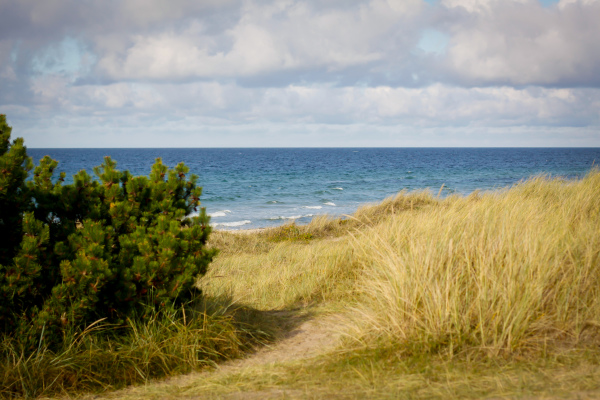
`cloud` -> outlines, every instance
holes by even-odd
[[[363,87],[332,87],[325,85],[301,86],[295,85],[279,88],[247,88],[231,83],[207,82],[160,84],[118,83],[103,86],[91,85],[69,86],[67,79],[47,76],[34,81],[32,90],[36,93],[39,104],[48,108],[59,107],[68,112],[92,116],[101,114],[118,116],[135,115],[171,115],[194,116],[204,124],[224,126],[243,123],[270,122],[297,124],[349,124],[368,123],[374,125],[401,125],[421,127],[464,126],[574,126],[599,124],[600,89],[526,88],[498,87],[464,88],[440,84],[431,85],[423,88]]]
[[[176,138],[161,145],[208,142],[218,144],[303,145],[303,132],[322,145],[373,143],[395,145],[406,143],[470,145],[470,143],[539,143],[545,129],[561,138],[552,143],[571,143],[568,132],[579,135],[578,144],[599,145],[600,117],[600,48],[596,43],[600,33],[600,0],[565,0],[544,6],[537,0],[400,0],[270,0],[193,1],[125,0],[119,2],[62,0],[0,1],[0,109],[37,145],[110,146],[115,137],[125,143],[160,143],[166,134]],[[155,135],[155,142],[140,139],[146,133]],[[475,131],[490,135],[490,141],[478,137]],[[502,140],[501,129],[515,134]],[[219,132],[222,142],[206,132]],[[446,139],[436,141],[436,131]]]
[[[384,59],[386,54],[378,43],[386,41],[386,35],[393,35],[406,18],[417,14],[422,6],[421,0],[411,0],[400,3],[376,0],[369,3],[361,3],[350,6],[340,3],[338,8],[322,9],[311,3],[286,1],[272,2],[249,2],[241,9],[239,19],[235,25],[208,33],[203,19],[192,20],[184,29],[175,31],[168,29],[149,35],[138,35],[130,39],[131,44],[128,48],[117,51],[107,51],[98,63],[98,69],[113,79],[143,79],[162,80],[199,78],[246,77],[278,71],[294,71],[310,69],[320,69],[331,72],[358,65],[366,65]],[[406,43],[406,54],[413,43]]]
[[[562,0],[556,7],[542,8],[541,4],[533,0],[442,0],[444,18],[448,18],[448,29],[450,36],[446,65],[449,79],[454,79],[461,84],[474,86],[483,85],[535,85],[564,87],[573,86],[600,86],[600,77],[597,72],[600,67],[600,48],[597,44],[597,39],[600,35],[600,0]]]

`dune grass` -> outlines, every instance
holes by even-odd
[[[352,285],[356,278],[353,274],[353,258],[351,248],[346,240],[336,242],[322,241],[307,244],[292,242],[277,243],[269,252],[257,254],[250,257],[240,253],[217,259],[208,274],[200,280],[202,291],[211,296],[228,296],[234,303],[245,304],[260,310],[284,309],[292,307],[304,306],[311,303],[320,303],[338,295],[343,284]]]
[[[492,357],[530,354],[534,356],[568,346],[599,346],[600,319],[600,175],[596,172],[579,182],[572,183],[538,178],[505,191],[446,199],[426,212],[388,220],[355,236],[354,247],[365,272],[360,279],[360,300],[356,308],[353,337],[364,345],[397,343],[406,354],[430,352],[465,357],[472,351]]]
[[[126,339],[100,338],[92,333],[73,340],[73,345],[59,354],[36,354],[30,359],[19,359],[19,354],[6,340],[2,345],[2,386],[29,396],[113,387],[193,370],[225,358],[241,355],[255,344],[272,340],[291,326],[293,316],[324,313],[338,313],[342,339],[336,349],[309,360],[272,365],[257,365],[243,371],[203,374],[191,378],[180,388],[146,385],[142,392],[114,395],[126,398],[177,398],[184,395],[214,398],[248,392],[251,398],[375,398],[588,397],[600,395],[600,170],[594,169],[584,179],[571,181],[540,176],[506,189],[442,199],[430,192],[402,193],[377,205],[364,206],[353,215],[342,219],[319,217],[306,226],[287,225],[254,233],[214,232],[209,243],[221,250],[205,276],[198,281],[206,298],[191,323],[173,315],[149,325],[131,325]],[[116,362],[112,374],[101,374]],[[14,389],[21,384],[35,389]]]
[[[228,296],[236,303],[241,303],[263,310],[312,305],[345,305],[356,285],[361,267],[355,252],[353,236],[348,233],[363,231],[401,213],[415,212],[437,204],[437,200],[428,192],[400,193],[376,205],[366,205],[358,209],[355,214],[344,219],[325,216],[315,218],[307,225],[288,224],[250,234],[230,232],[214,232],[209,244],[221,250],[220,254],[211,265],[209,272],[201,279],[200,286],[207,295],[214,296]]]
[[[600,329],[600,172],[593,170],[583,180],[571,181],[538,177],[504,190],[485,193],[476,192],[466,197],[454,196],[441,200],[426,192],[401,194],[378,205],[363,208],[347,220],[320,218],[305,226],[285,226],[252,236],[228,233],[236,250],[219,257],[200,284],[209,295],[226,294],[234,300],[261,309],[283,308],[298,304],[341,302],[352,307],[348,322],[348,336],[356,346],[395,346],[407,353],[429,353],[465,356],[470,352],[492,357],[530,354],[534,355],[565,346],[597,346]],[[254,243],[267,243],[261,252]]]
[[[202,282],[208,294],[226,293],[234,299],[262,309],[290,307],[297,304],[314,305],[330,310],[344,310],[341,324],[345,338],[336,351],[309,362],[279,366],[266,366],[234,376],[216,376],[197,382],[198,393],[230,392],[237,390],[254,392],[283,390],[290,397],[426,397],[431,398],[460,397],[548,395],[552,393],[585,397],[600,388],[600,172],[594,169],[583,180],[569,181],[541,176],[502,190],[440,199],[429,193],[402,193],[375,206],[364,207],[348,220],[320,218],[305,226],[286,226],[249,236],[225,233],[234,249],[225,251]]]

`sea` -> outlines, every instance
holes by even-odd
[[[29,149],[28,152],[35,162],[47,155],[60,162],[56,172],[66,172],[68,184],[76,172],[84,170],[93,175],[92,168],[101,164],[106,155],[116,161],[118,170],[127,170],[134,175],[148,175],[155,159],[159,158],[171,168],[183,161],[199,177],[198,184],[203,187],[201,203],[211,217],[211,226],[221,230],[252,229],[270,227],[292,222],[303,225],[318,215],[326,214],[343,217],[351,214],[361,205],[378,202],[401,191],[429,190],[436,195],[441,191],[441,196],[457,193],[465,196],[475,190],[494,190],[510,186],[530,177],[542,174],[569,179],[581,178],[600,162],[600,148],[231,148],[97,149]]]

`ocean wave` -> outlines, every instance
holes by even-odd
[[[212,213],[208,213],[208,216],[215,218],[216,217],[223,217],[232,212],[229,210],[221,210],[223,211],[219,211]]]
[[[322,206],[304,206],[301,208],[308,209],[322,209]]]
[[[343,191],[344,189],[340,187],[334,187],[336,188],[332,188],[332,190],[339,190]]]
[[[335,206],[336,206],[336,204],[332,202],[325,202],[324,205]]]
[[[307,217],[312,217],[315,215],[313,214],[305,214],[307,215],[303,215],[285,216],[279,216],[267,218],[267,220],[275,221],[276,220],[294,220]]]
[[[270,200],[272,201],[267,201],[266,204],[283,204],[283,202],[275,200]]]
[[[234,227],[246,225],[251,223],[251,221],[249,220],[242,220],[244,221],[227,222],[221,223],[217,223],[213,224],[213,227],[221,226],[228,227]]]

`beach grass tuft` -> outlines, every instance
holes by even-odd
[[[450,357],[472,357],[473,353],[485,357],[538,356],[567,348],[597,347],[600,342],[598,319],[600,315],[600,173],[594,171],[580,181],[574,182],[538,177],[507,190],[446,199],[424,212],[410,213],[401,218],[393,218],[354,235],[352,245],[363,268],[356,305],[351,324],[352,338],[363,346],[396,346],[407,355],[429,353],[444,354]]]
[[[249,310],[232,307],[230,303],[206,299],[198,302],[194,309],[169,310],[158,312],[150,311],[151,317],[129,319],[125,326],[110,326],[98,321],[83,332],[67,334],[63,347],[52,351],[44,347],[31,354],[24,352],[17,341],[10,338],[4,338],[0,343],[0,398],[31,398],[81,392],[95,392],[116,389],[129,385],[148,382],[153,379],[176,375],[212,366],[217,362],[240,356],[249,350],[255,344],[269,342],[268,324],[263,320],[260,328],[256,326],[257,317],[248,318]]]

